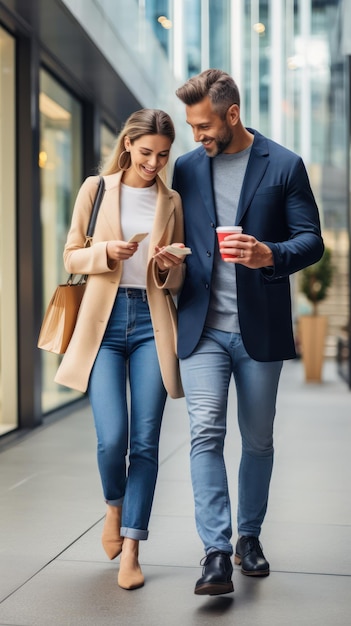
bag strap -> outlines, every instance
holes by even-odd
[[[88,244],[90,245],[94,232],[97,218],[101,203],[105,190],[104,178],[101,175],[99,178],[99,183],[97,193],[94,201],[90,218],[86,235],[85,248]]]
[[[93,205],[91,215],[89,221],[84,247],[87,247],[91,245],[92,240],[95,228],[97,218],[101,203],[105,190],[104,178],[100,175],[98,189],[96,195]],[[74,274],[71,273],[68,277],[67,282],[68,286],[85,284],[87,279],[87,275],[81,275],[80,279],[76,282],[74,282]]]

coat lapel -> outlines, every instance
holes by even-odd
[[[123,171],[119,171],[118,173],[106,176],[104,176],[105,184],[105,195],[100,210],[110,231],[110,239],[121,240],[123,239],[121,226],[120,205],[120,188]]]
[[[158,176],[156,180],[158,194],[157,195],[157,200],[154,223],[150,238],[149,253],[149,260],[153,255],[155,250],[155,246],[159,244],[163,239],[163,236],[171,215],[174,210],[174,203],[172,200],[172,193]]]
[[[238,206],[236,221],[239,225],[243,217],[249,207],[269,163],[269,152],[267,143],[264,137],[255,131],[247,129],[255,135],[244,179]]]
[[[197,184],[205,206],[212,221],[216,224],[216,215],[213,191],[212,177],[211,160],[205,153],[204,149],[200,149],[198,153],[194,156],[199,160],[195,165],[195,172]]]

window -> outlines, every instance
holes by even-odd
[[[16,292],[16,208],[15,185],[15,83],[15,41],[6,31],[0,28],[0,435],[15,429],[18,425],[17,386],[17,318],[16,311],[17,307]]]
[[[102,162],[109,156],[113,149],[117,138],[117,134],[112,132],[106,124],[102,123],[100,129],[100,157]]]
[[[39,103],[40,109],[40,148],[39,159],[41,190],[40,206],[43,248],[42,252],[43,264],[42,272],[43,292],[44,310],[57,284],[67,280],[67,274],[64,269],[62,256],[75,198],[82,179],[82,112],[80,103],[50,75],[45,70],[41,70]],[[43,351],[42,410],[44,414],[81,396],[78,392],[58,385],[53,380],[61,357]]]

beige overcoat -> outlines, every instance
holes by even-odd
[[[105,331],[115,300],[121,278],[123,261],[117,262],[115,269],[108,268],[106,247],[109,240],[123,240],[120,217],[120,187],[122,172],[104,177],[105,183],[105,192],[100,208],[91,247],[84,248],[85,236],[99,180],[99,176],[91,176],[86,179],[79,190],[74,207],[71,224],[64,251],[64,266],[69,273],[88,275],[87,285],[72,338],[55,377],[56,383],[84,392],[87,388],[91,371]],[[185,269],[183,264],[170,270],[165,281],[161,280],[157,266],[152,258],[156,246],[162,246],[174,242],[183,242],[183,222],[181,202],[179,195],[165,186],[161,179],[157,176],[158,197],[153,228],[150,237],[147,272],[146,288],[162,376],[167,391],[172,398],[183,397],[176,348],[176,311],[172,296],[178,292],[182,284]]]

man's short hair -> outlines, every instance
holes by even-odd
[[[207,96],[210,100],[216,113],[223,119],[229,107],[234,104],[240,106],[240,97],[239,90],[233,78],[227,73],[218,69],[208,69],[199,74],[188,79],[183,86],[179,87],[176,91],[177,97],[186,105],[191,106],[200,102]]]

